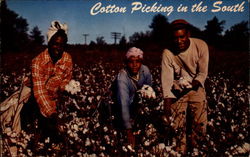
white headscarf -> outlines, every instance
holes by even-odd
[[[68,26],[66,24],[62,24],[58,21],[52,21],[51,24],[50,28],[48,30],[47,34],[47,38],[48,42],[49,42],[52,36],[60,29],[64,30],[67,36],[68,30]]]
[[[143,51],[141,49],[134,47],[131,48],[127,51],[126,56],[127,59],[131,57],[131,56],[138,57],[142,59],[143,57]]]

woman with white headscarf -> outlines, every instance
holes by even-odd
[[[135,144],[135,140],[132,129],[133,129],[133,123],[134,111],[133,113],[134,108],[136,108],[135,96],[137,91],[141,89],[143,85],[147,85],[152,86],[152,77],[148,67],[142,64],[143,58],[143,51],[138,48],[134,47],[132,47],[127,51],[126,56],[125,63],[125,67],[122,69],[120,71],[116,78],[115,83],[114,91],[115,95],[115,104],[114,108],[116,108],[115,115],[117,122],[117,124],[121,124],[118,127],[125,131],[125,136],[127,136],[128,143],[132,145],[133,147]],[[152,95],[148,95],[149,97]]]

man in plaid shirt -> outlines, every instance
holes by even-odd
[[[39,115],[39,126],[42,131],[43,136],[47,137],[48,136],[52,138],[52,140],[58,138],[57,117],[57,107],[58,93],[64,90],[66,84],[68,84],[71,79],[72,75],[72,59],[70,55],[65,51],[65,47],[67,43],[67,25],[59,23],[58,21],[53,21],[49,30],[47,34],[48,40],[48,48],[37,56],[37,57],[32,60],[32,76],[33,90],[34,96],[39,108],[41,115]]]

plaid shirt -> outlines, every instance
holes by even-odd
[[[41,114],[46,117],[48,117],[52,114],[57,112],[56,111],[57,91],[59,90],[63,91],[65,86],[70,80],[72,76],[72,59],[70,55],[68,53],[64,52],[61,59],[59,60],[54,64],[53,63],[49,55],[48,50],[47,48],[46,50],[41,53],[35,58],[32,61],[32,75],[33,89],[34,95],[39,106]]]

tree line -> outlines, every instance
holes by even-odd
[[[6,52],[21,51],[28,48],[33,47],[40,46],[44,44],[44,37],[38,27],[38,26],[33,27],[29,32],[27,20],[8,8],[5,1],[2,1],[1,4],[0,17],[1,15],[1,30],[0,34],[1,38],[1,48],[2,52]],[[200,38],[204,40],[211,46],[232,50],[249,50],[249,32],[248,21],[243,21],[234,25],[228,30],[224,31],[224,26],[227,21],[219,20],[216,16],[209,20],[208,20],[203,31],[194,26],[191,26],[191,36]],[[148,31],[142,32],[136,32],[127,39],[124,35],[119,38],[119,42],[117,45],[122,48],[126,48],[130,46],[144,47],[152,49],[160,49],[170,45],[170,23],[167,18],[167,17],[161,14],[156,14],[153,18]],[[102,47],[108,45],[105,40],[103,36],[96,37],[96,41],[91,41],[88,47],[92,48],[96,46]]]

